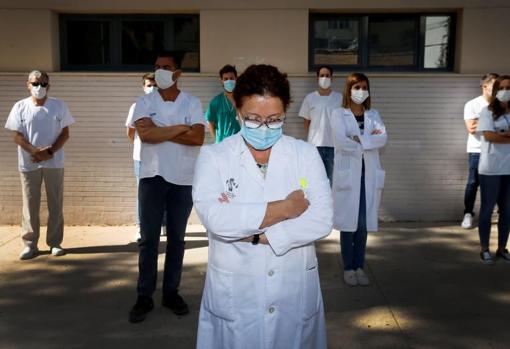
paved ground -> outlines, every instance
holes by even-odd
[[[466,231],[449,224],[433,224],[400,223],[383,225],[382,232],[370,235],[366,269],[372,280],[372,286],[351,288],[343,285],[339,263],[339,232],[334,232],[326,239],[318,243],[322,287],[325,302],[329,348],[436,348],[461,349],[510,348],[510,335],[507,318],[510,308],[510,265],[499,263],[492,267],[482,265],[477,258],[477,230]],[[207,242],[202,226],[189,226],[183,276],[182,292],[192,309],[190,316],[179,318],[158,305],[144,323],[134,325],[127,322],[127,313],[135,299],[135,283],[137,272],[137,246],[130,242],[134,227],[95,227],[66,227],[64,246],[68,252],[68,256],[56,258],[46,253],[33,260],[19,261],[20,244],[17,227],[0,227],[0,348],[143,348],[194,348],[199,305],[207,257]],[[161,302],[158,293],[155,302]],[[165,248],[162,242],[160,252]]]

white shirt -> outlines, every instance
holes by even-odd
[[[468,120],[479,119],[480,117],[481,110],[489,104],[483,95],[481,95],[469,101],[465,104],[464,111],[464,120]],[[480,135],[475,133],[476,134],[469,134],[467,144],[467,153],[480,153],[481,149],[481,142]]]
[[[62,132],[63,128],[67,127],[75,122],[66,104],[62,101],[55,98],[48,97],[43,106],[37,106],[33,101],[31,96],[15,103],[6,121],[5,128],[14,131],[21,133],[27,141],[35,147],[42,147],[51,146]],[[24,172],[33,171],[42,168],[64,168],[64,152],[62,148],[55,152],[52,159],[36,163],[33,162],[30,154],[18,146],[18,163],[19,171]]]
[[[133,150],[133,160],[138,161],[142,160],[141,159],[141,141],[139,137],[137,132],[135,130],[133,144],[134,145]],[[133,103],[130,108],[127,117],[125,126],[131,128],[135,128],[133,125],[133,116],[136,103]]]
[[[321,96],[318,91],[314,91],[306,96],[302,104],[298,115],[311,121],[310,123],[308,137],[308,142],[316,146],[322,146],[333,147],[333,139],[331,129],[329,122],[329,116],[333,109],[341,107],[342,100],[342,96],[340,93],[332,91],[328,96]]]
[[[493,143],[488,141],[482,136],[481,151],[479,166],[479,173],[483,175],[510,175],[510,144]],[[510,115],[508,114],[500,116],[497,120],[494,120],[492,112],[486,107],[481,112],[477,129],[477,132],[481,133],[484,131],[492,131],[498,133],[507,132],[510,128]]]
[[[195,163],[200,147],[180,144],[168,141],[156,144],[148,144],[142,142],[141,151],[141,161],[140,178],[148,178],[160,175],[168,182],[178,185],[191,185],[193,181],[193,176]],[[202,107],[199,99],[183,91],[181,91],[174,102],[163,100],[159,92],[151,93],[140,97],[136,103],[131,126],[138,120],[144,117],[149,117],[156,125],[160,127],[186,124],[187,125],[201,124],[205,126],[205,121],[202,110]]]

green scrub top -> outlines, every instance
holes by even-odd
[[[233,105],[223,92],[213,98],[205,114],[205,118],[207,121],[215,124],[216,134],[215,142],[219,143],[225,138],[237,133],[240,129],[240,125],[236,117],[236,110]]]

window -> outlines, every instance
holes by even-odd
[[[426,15],[416,14],[378,14],[368,15],[310,14],[310,29],[309,60],[310,70],[314,71],[318,65],[326,64],[340,70],[405,71],[449,71],[453,70],[454,34],[454,22],[455,18],[453,14]]]
[[[162,50],[170,50],[178,54],[181,59],[182,69],[186,71],[199,71],[199,20],[198,15],[60,15],[61,62],[62,70],[72,71],[81,70],[110,71],[141,71],[152,70],[157,53]]]

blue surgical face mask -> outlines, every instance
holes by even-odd
[[[254,149],[259,150],[265,150],[272,147],[281,137],[283,128],[271,129],[264,125],[254,129],[248,128],[243,124],[240,131],[241,134],[248,144],[250,144]]]
[[[224,82],[223,80],[224,89],[228,92],[230,93],[231,92],[234,90],[236,83],[236,81],[234,80],[225,80]]]

